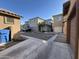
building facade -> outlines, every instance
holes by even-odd
[[[78,9],[79,12],[79,10],[78,6],[76,6],[77,1],[75,0],[69,0],[68,2],[64,3],[63,8],[64,8],[63,11],[63,30],[65,35],[67,39],[67,41],[70,45],[72,49],[73,53],[73,59],[79,59],[78,57],[79,55],[78,50],[79,52],[79,45],[78,47],[79,41],[79,22],[78,24],[79,20],[78,21],[77,17],[76,15],[79,13],[76,13],[76,9]],[[78,4],[79,4],[79,3],[78,2]],[[79,16],[78,15],[78,17],[79,17]]]
[[[27,21],[26,22],[24,25],[24,29],[26,29],[26,30],[30,28],[31,30],[32,28],[32,31],[45,32],[51,32],[52,30],[52,24],[51,19],[49,19],[45,20],[39,17],[35,17],[35,18],[30,19]]]
[[[52,21],[53,21],[52,25],[54,32],[62,32],[62,19],[63,15],[61,14],[56,15],[52,16]]]
[[[21,31],[20,30],[20,16],[15,13],[5,9],[0,9],[0,30],[5,29],[11,30],[10,31],[10,35],[12,40],[14,36],[17,32]]]
[[[32,30],[33,31],[39,31],[39,26],[38,25],[43,22],[44,22],[44,19],[43,19],[39,17],[34,17],[36,18],[29,19],[27,22],[26,20],[25,27],[28,28],[28,25]]]
[[[50,19],[46,19],[48,20],[44,20],[44,22],[39,25],[41,33],[42,32],[53,32],[52,24],[52,20]]]

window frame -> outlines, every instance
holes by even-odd
[[[3,16],[4,20],[4,23],[7,24],[14,24],[14,18],[12,17],[7,16]],[[10,20],[10,21],[9,22],[9,20]]]

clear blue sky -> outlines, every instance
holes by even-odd
[[[68,0],[0,0],[0,8],[2,8],[10,10],[17,13],[18,14],[19,14],[25,18],[22,18],[21,20],[21,24],[24,24],[25,21],[31,18],[39,16],[40,17],[45,18],[43,19],[47,19],[51,18],[51,16],[61,13],[62,13],[63,7],[63,3]]]

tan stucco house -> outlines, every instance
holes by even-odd
[[[39,17],[36,17],[32,18],[27,21],[26,20],[25,27],[27,27],[27,24],[32,30],[33,31],[39,31],[39,29],[38,25],[43,22],[44,22],[44,19],[43,19]]]
[[[11,39],[13,39],[14,35],[18,32],[20,31],[20,16],[15,13],[8,10],[2,9],[1,7],[0,12],[0,30],[5,29],[11,30],[10,31]]]
[[[53,32],[52,23],[52,19],[46,19],[48,20],[44,20],[44,22],[40,23],[39,26],[40,32]]]
[[[62,19],[63,15],[62,14],[59,14],[52,16],[52,27],[55,33],[56,32],[59,33],[57,32],[62,32]]]

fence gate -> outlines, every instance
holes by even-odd
[[[5,43],[9,42],[9,30],[7,30],[3,29],[5,30],[0,30],[0,44],[7,44]]]

